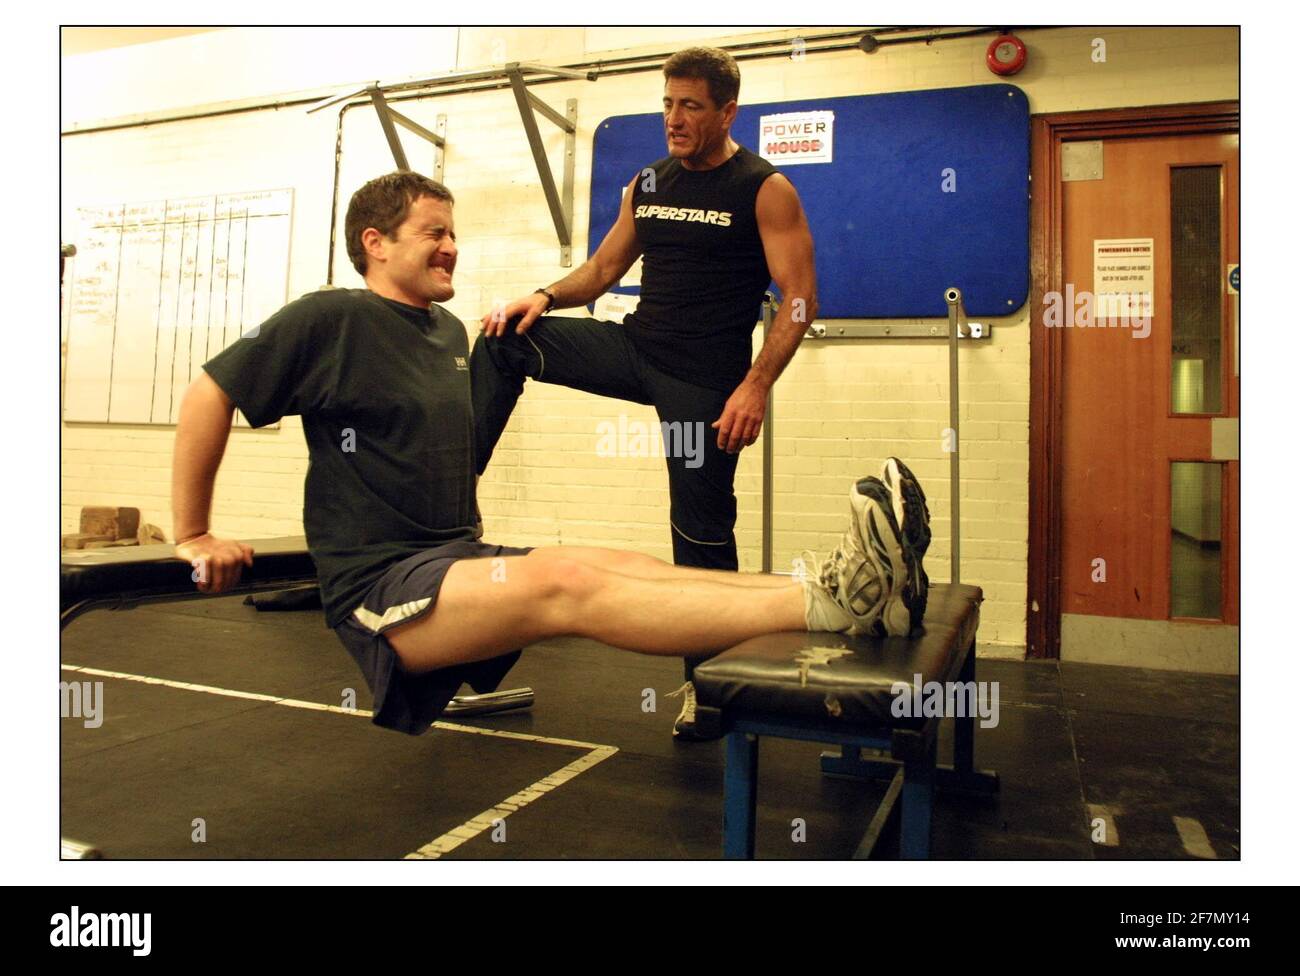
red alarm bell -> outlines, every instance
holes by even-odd
[[[1022,69],[1026,61],[1027,53],[1024,43],[1017,37],[1009,33],[1003,33],[991,42],[987,50],[986,61],[989,70],[998,75],[1014,75]]]

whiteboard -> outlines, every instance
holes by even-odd
[[[206,362],[278,311],[287,301],[292,189],[270,190],[78,208],[79,228],[69,290],[68,343],[63,419],[75,423],[176,424],[183,392]],[[247,426],[247,421],[237,412],[236,423]]]

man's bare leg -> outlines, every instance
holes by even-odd
[[[624,575],[643,579],[690,580],[702,579],[729,585],[754,588],[788,588],[794,582],[790,577],[759,573],[744,573],[680,566],[640,553],[595,547],[561,546],[553,547],[570,558],[589,565]]]
[[[675,656],[709,654],[763,633],[806,630],[803,587],[794,581],[778,587],[740,587],[704,578],[678,579],[646,579],[631,577],[572,559],[559,547],[546,547],[524,556],[460,560],[449,569],[433,610],[420,619],[388,630],[385,634],[406,670],[418,672],[487,659],[547,638],[562,636],[583,636],[632,651]]]

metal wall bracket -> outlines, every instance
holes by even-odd
[[[439,113],[436,117],[434,133],[438,138],[434,145],[434,155],[433,178],[440,183],[444,183],[445,153],[447,122],[447,115]]]
[[[314,105],[307,110],[309,114],[362,95],[369,98],[374,107],[397,168],[403,171],[412,170],[396,129],[399,125],[429,142],[434,148],[433,179],[443,183],[446,124],[446,114],[439,114],[433,131],[417,123],[393,109],[386,100],[383,87],[376,83],[365,87],[328,98]]]
[[[377,81],[324,99],[307,108],[309,114],[342,102],[348,102],[343,111],[367,98],[374,107],[398,169],[405,171],[412,170],[395,127],[401,126],[429,141],[434,148],[433,173],[435,179],[443,181],[447,117],[439,114],[434,132],[393,110],[384,94],[427,88],[435,82],[483,84],[482,88],[467,88],[462,90],[487,90],[501,86],[494,83],[504,80],[514,92],[521,117],[559,240],[561,267],[572,267],[573,206],[576,147],[577,99],[567,99],[563,116],[531,93],[527,87],[529,81],[568,79],[595,81],[600,75],[594,68],[573,69],[527,62],[511,62],[503,66],[471,71],[451,73],[439,79],[384,85]],[[557,188],[538,128],[535,113],[540,113],[564,132],[565,154],[561,188]],[[338,156],[342,149],[336,149],[335,178],[335,217],[338,209]],[[332,232],[330,248],[330,275],[333,267],[334,237]],[[339,141],[342,133],[342,111],[339,123]]]
[[[883,323],[874,320],[860,319],[836,319],[823,322],[814,322],[807,331],[806,339],[831,339],[948,338],[949,330],[946,324],[904,323]],[[991,338],[991,323],[964,322],[957,338],[964,340],[982,340]]]
[[[511,63],[506,66],[506,75],[513,91],[549,210],[552,217],[560,247],[560,263],[562,267],[572,267],[573,202],[576,142],[577,99],[573,98],[566,100],[564,116],[560,114],[529,91],[523,75],[523,69],[548,70],[542,67]],[[537,112],[557,126],[565,133],[564,143],[565,155],[563,167],[562,185],[558,190],[537,123]]]

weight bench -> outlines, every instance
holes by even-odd
[[[916,637],[862,638],[837,634],[787,632],[752,638],[696,666],[694,677],[697,701],[696,723],[701,732],[726,734],[723,847],[725,858],[754,858],[759,736],[763,735],[841,745],[841,753],[822,753],[823,773],[864,779],[887,778],[890,785],[853,858],[869,858],[896,824],[899,828],[898,855],[909,860],[929,857],[933,792],[936,787],[985,794],[998,791],[997,773],[973,769],[975,714],[956,718],[953,765],[936,765],[936,746],[940,717],[901,717],[893,714],[895,681],[907,685],[909,698],[919,673],[921,683],[975,682],[975,646],[982,592],[978,587],[960,584],[931,586],[922,634]],[[877,751],[873,758],[861,758],[863,748]]]
[[[173,544],[61,551],[60,574],[60,629],[65,628],[73,619],[90,610],[98,608],[122,610],[145,604],[205,598],[192,579],[193,568],[176,556]],[[243,566],[239,585],[221,596],[277,590],[300,584],[317,582],[316,569],[307,549],[305,537],[282,537],[248,542],[254,549],[253,567]]]
[[[894,684],[900,682],[912,689],[918,674],[922,683],[975,682],[975,644],[982,590],[961,583],[959,340],[987,334],[987,328],[968,322],[961,289],[953,285],[942,293],[947,310],[949,428],[950,584],[930,587],[922,635],[909,638],[856,638],[833,634],[787,632],[753,638],[695,667],[696,725],[703,734],[726,734],[726,765],[724,781],[724,858],[754,858],[759,735],[839,744],[841,752],[822,754],[823,773],[859,779],[887,778],[889,787],[853,857],[869,858],[885,836],[899,826],[898,853],[909,860],[929,858],[933,789],[986,794],[998,791],[997,773],[973,770],[974,716],[956,717],[953,765],[936,765],[938,718],[894,716]],[[763,431],[763,572],[771,572],[775,418],[770,391]],[[776,300],[769,292],[763,305],[764,339],[775,318]],[[862,758],[863,748],[875,751],[871,758]],[[895,335],[889,328],[879,338]]]

